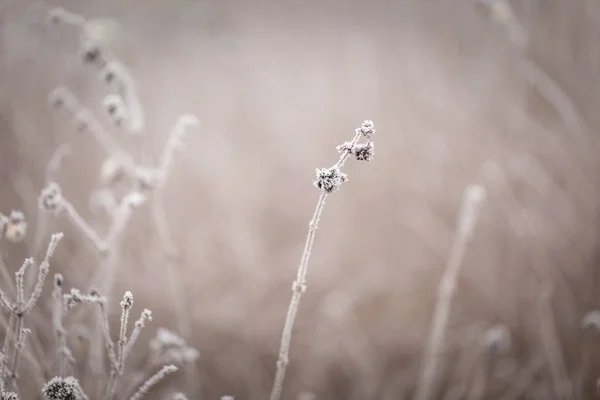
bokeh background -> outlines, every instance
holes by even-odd
[[[593,0],[526,0],[509,2],[516,21],[477,1],[286,1],[232,0],[30,1],[0,0],[0,212],[23,209],[30,224],[23,244],[0,243],[0,250],[8,268],[15,270],[25,256],[41,252],[35,238],[41,223],[36,198],[45,184],[45,168],[59,145],[68,144],[72,149],[54,176],[67,198],[102,233],[108,217],[91,202],[91,194],[101,186],[99,170],[107,155],[88,134],[78,132],[71,116],[48,107],[48,94],[58,85],[70,87],[100,119],[114,136],[142,165],[155,165],[178,115],[193,112],[203,124],[188,136],[165,190],[165,210],[178,257],[174,265],[184,303],[174,300],[172,281],[165,278],[165,256],[147,205],[136,211],[125,233],[115,293],[131,290],[136,298],[135,314],[144,307],[152,309],[156,318],[144,332],[143,343],[161,326],[178,330],[175,307],[185,306],[188,342],[201,352],[190,398],[214,398],[227,393],[242,399],[263,399],[270,390],[283,323],[309,219],[319,194],[312,184],[315,168],[332,165],[338,158],[335,146],[351,138],[364,118],[375,121],[375,159],[369,163],[347,162],[348,182],[328,199],[309,267],[308,288],[300,307],[284,394],[289,399],[308,391],[321,399],[407,399],[414,393],[440,278],[450,251],[463,189],[472,182],[485,186],[488,194],[467,252],[453,304],[437,396],[444,398],[455,388],[470,388],[479,366],[478,349],[485,330],[499,323],[511,330],[512,350],[494,360],[484,398],[504,398],[534,359],[542,363],[518,398],[557,398],[548,348],[541,337],[552,329],[568,381],[577,381],[584,353],[593,350],[579,327],[584,313],[599,306],[600,145],[597,131],[600,126],[600,6]],[[136,139],[109,124],[100,106],[107,92],[95,71],[82,64],[76,29],[48,24],[45,15],[58,5],[97,21],[98,31],[136,78],[146,117],[146,133]],[[52,268],[65,274],[68,286],[85,288],[99,261],[88,241],[64,218],[49,218],[44,235],[60,230],[66,234]],[[54,344],[48,328],[50,305],[45,302],[30,323],[51,355]],[[594,398],[598,367],[592,363],[582,398]],[[539,306],[543,290],[551,290],[547,307]],[[110,303],[118,319],[118,295]],[[518,20],[520,37],[509,28]],[[32,367],[24,360],[22,375]],[[170,393],[167,384],[158,395]]]

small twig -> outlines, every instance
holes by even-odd
[[[436,305],[434,312],[432,325],[424,356],[424,363],[415,399],[420,400],[426,400],[430,399],[435,389],[434,385],[437,374],[437,368],[439,359],[445,339],[447,326],[451,310],[451,306],[455,291],[458,277],[460,273],[467,245],[471,238],[478,217],[480,205],[485,198],[486,193],[483,187],[476,185],[470,185],[464,192],[455,239],[452,249],[438,288]]]
[[[168,375],[174,372],[178,369],[175,365],[166,365],[146,381],[144,383],[130,398],[129,400],[139,400],[145,396],[149,391],[154,386]]]

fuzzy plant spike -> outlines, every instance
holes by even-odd
[[[454,242],[445,268],[438,287],[437,300],[434,311],[431,330],[425,348],[422,372],[419,380],[415,400],[430,400],[435,391],[439,358],[445,342],[446,332],[457,282],[462,266],[468,243],[472,236],[479,214],[481,206],[486,197],[486,190],[480,185],[469,185],[464,192]]]
[[[337,162],[330,168],[316,169],[317,180],[312,183],[320,190],[320,195],[312,217],[310,221],[304,248],[298,268],[296,278],[292,285],[292,296],[288,308],[282,334],[274,381],[269,400],[280,400],[282,393],[285,376],[289,362],[289,356],[293,329],[302,295],[307,289],[306,281],[308,265],[321,215],[325,205],[325,201],[328,195],[338,190],[341,185],[347,181],[347,176],[341,170],[348,158],[354,153],[361,138],[370,139],[375,132],[374,123],[370,120],[365,120],[360,127],[355,130],[355,135],[352,140],[336,147],[341,154]]]

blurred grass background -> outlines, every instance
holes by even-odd
[[[453,309],[444,386],[453,387],[471,377],[473,347],[486,327],[504,323],[513,333],[513,351],[501,359],[486,399],[499,397],[534,356],[543,355],[537,299],[544,284],[552,285],[552,307],[568,373],[573,376],[581,362],[581,316],[598,305],[598,228],[600,205],[599,113],[600,95],[600,6],[594,1],[527,0],[510,2],[528,38],[525,50],[517,48],[486,8],[474,1],[193,1],[0,1],[0,212],[23,209],[31,227],[25,243],[0,246],[5,262],[15,269],[32,250],[37,218],[37,195],[44,185],[44,170],[57,146],[70,142],[75,153],[65,159],[56,180],[83,216],[102,227],[104,216],[89,207],[90,192],[99,186],[99,168],[106,155],[89,136],[77,133],[70,118],[47,107],[47,94],[58,85],[68,86],[96,112],[105,91],[93,72],[82,65],[74,29],[48,26],[44,15],[58,5],[103,22],[114,50],[136,77],[147,118],[147,129],[141,145],[117,130],[113,135],[143,163],[154,164],[179,113],[194,113],[203,121],[200,131],[191,135],[167,186],[167,216],[183,261],[178,265],[193,331],[189,340],[202,354],[198,362],[202,394],[210,399],[226,393],[245,399],[264,398],[271,384],[286,308],[308,221],[319,193],[311,185],[315,169],[336,162],[335,146],[350,138],[362,119],[373,119],[377,128],[375,160],[368,164],[348,163],[349,182],[328,200],[309,268],[308,289],[298,315],[285,391],[289,399],[306,390],[326,399],[395,399],[413,392],[434,305],[437,285],[450,249],[460,197],[467,183],[479,183],[488,189],[488,198],[468,252]],[[136,213],[127,232],[117,291],[132,290],[139,306],[153,309],[156,318],[146,336],[159,326],[176,326],[158,240],[145,208]],[[51,226],[67,235],[53,267],[67,275],[67,285],[84,286],[98,260],[84,238],[63,219],[55,219]],[[533,59],[564,89],[586,126],[575,131],[531,81],[522,65]],[[546,368],[539,373],[526,398],[552,398],[551,376]],[[40,317],[36,324],[42,329],[49,319]]]

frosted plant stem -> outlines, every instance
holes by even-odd
[[[276,374],[270,397],[270,400],[279,400],[281,397],[284,379],[289,361],[289,354],[293,328],[302,294],[306,289],[306,279],[308,264],[320,218],[325,205],[327,193],[322,190],[312,218],[309,223],[309,227],[304,249],[299,267],[297,273],[297,278],[293,285],[293,294],[290,302],[282,335]]]
[[[62,204],[68,216],[71,221],[92,243],[96,249],[99,253],[104,254],[107,250],[106,245],[93,228],[91,228],[88,224],[80,215],[76,210],[71,203],[64,199]]]
[[[425,351],[422,371],[415,398],[417,400],[429,400],[433,394],[439,360],[445,340],[446,332],[457,281],[462,265],[467,246],[472,234],[475,223],[478,216],[478,209],[485,196],[485,188],[475,185],[471,185],[464,192],[458,227],[452,249],[438,288],[436,306],[434,312],[432,325]]]

